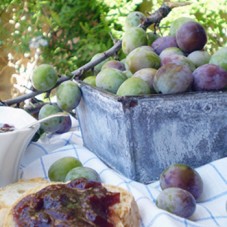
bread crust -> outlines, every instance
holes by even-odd
[[[139,227],[140,225],[140,219],[139,210],[134,198],[132,194],[124,189],[120,187],[112,185],[107,184],[103,184],[103,185],[108,191],[113,192],[119,192],[120,194],[120,203],[118,203],[114,205],[110,208],[111,210],[111,220],[115,223],[115,227]],[[47,186],[54,184],[59,184],[59,182],[43,182],[42,184],[33,188],[30,188],[19,197],[10,207],[6,208],[3,209],[3,217],[4,215],[3,227],[16,227],[15,223],[13,219],[12,211],[14,206],[24,197],[25,197],[30,194],[35,193]],[[0,214],[1,216],[1,211]]]
[[[114,209],[114,213],[119,217],[121,221],[117,223],[116,221],[116,227],[139,227],[140,225],[140,216],[138,207],[136,202],[132,194],[124,189],[123,188],[111,185],[105,185],[104,183],[104,188],[105,186],[107,190],[111,192],[120,192],[120,202],[119,204],[115,204],[111,209]]]

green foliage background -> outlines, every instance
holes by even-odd
[[[120,39],[123,33],[123,29],[124,19],[128,13],[135,10],[139,10],[143,12],[147,15],[160,7],[163,1],[157,0],[94,0],[90,1],[82,0],[57,0],[53,1],[41,0],[2,0],[0,4],[0,35],[0,45],[9,52],[22,54],[27,53],[31,53],[34,51],[29,45],[36,36],[43,40],[47,41],[47,45],[39,45],[40,56],[39,63],[43,62],[53,64],[61,74],[67,74],[90,60],[96,53],[105,51],[112,46],[116,39]],[[225,0],[214,1],[208,0],[191,0],[192,5],[175,9],[161,23],[159,32],[163,35],[167,35],[171,21],[181,16],[189,16],[195,18],[206,28],[208,35],[208,43],[206,47],[209,52],[212,53],[221,46],[226,45],[226,38],[227,30],[226,25],[227,17],[225,11],[227,4]],[[11,18],[11,24],[3,18],[7,15]]]

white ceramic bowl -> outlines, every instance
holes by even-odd
[[[19,176],[19,167],[21,159],[26,149],[34,135],[40,127],[39,122],[32,127],[26,127],[28,124],[38,121],[28,113],[25,110],[11,107],[0,107],[0,123],[7,123],[14,126],[16,130],[8,132],[0,133],[0,187],[1,187],[14,182],[18,180]]]

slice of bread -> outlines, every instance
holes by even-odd
[[[103,184],[103,185],[108,191],[113,192],[119,192],[120,194],[120,203],[118,203],[110,207],[111,211],[111,220],[114,224],[115,223],[114,227],[139,227],[140,225],[140,219],[139,210],[137,205],[134,199],[133,195],[124,189],[123,188],[111,185]],[[16,192],[18,196],[16,200],[15,200],[13,204],[11,202],[10,207],[1,208],[0,210],[1,212],[2,209],[2,214],[0,213],[3,217],[0,219],[4,219],[2,226],[0,223],[0,227],[16,227],[15,223],[13,219],[12,210],[15,205],[24,197],[32,193],[35,193],[47,186],[53,184],[57,184],[54,182],[41,182],[41,184],[34,187],[33,188],[28,186],[27,190],[19,196],[20,195]],[[19,182],[18,188],[23,188],[25,191],[26,187],[23,187],[19,186],[21,182]],[[14,193],[14,189],[9,191]],[[25,182],[22,183],[25,184]],[[7,195],[10,196],[10,194]]]
[[[42,186],[44,186],[48,185],[48,181],[42,178],[32,178],[34,179],[26,180],[19,180],[18,182],[8,185],[4,187],[0,188],[0,227],[2,227],[4,218],[8,211],[15,202],[16,201],[25,193],[29,190],[36,187],[44,185]]]

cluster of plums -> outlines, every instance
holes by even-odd
[[[38,117],[40,119],[44,118],[53,114],[59,113],[64,111],[69,112],[76,108],[80,101],[81,97],[81,91],[78,85],[75,81],[69,80],[62,83],[57,87],[56,92],[56,102],[52,103],[47,103],[42,106],[39,112]],[[44,91],[42,92],[48,91],[52,89],[56,86],[58,78],[57,72],[53,66],[48,64],[41,64],[35,68],[32,74],[31,79],[33,87],[38,91]],[[62,133],[66,132],[70,130],[72,124],[70,116],[66,116],[60,117],[53,118],[41,123],[41,129],[46,132],[51,133]]]
[[[101,180],[100,176],[97,171],[92,168],[84,166],[79,159],[76,158],[72,156],[66,156],[59,159],[58,159],[51,164],[48,170],[48,177],[50,181],[61,182],[67,182],[75,179],[82,178],[86,178],[87,180],[91,180],[99,182],[101,182]]]
[[[205,30],[202,25],[193,19],[184,17],[179,18],[172,22],[169,35],[163,37],[145,30],[139,26],[146,18],[144,14],[136,11],[131,13],[126,17],[125,24],[125,31],[122,40],[122,50],[126,58],[119,60],[111,59],[107,59],[95,66],[92,75],[85,76],[84,82],[91,85],[105,90],[119,96],[132,96],[152,94],[174,94],[189,91],[202,91],[225,90],[227,86],[227,47],[221,48],[211,55],[203,49],[207,42],[207,35]],[[53,104],[47,104],[42,107],[39,114],[39,119],[46,117],[57,112],[65,111],[69,112],[76,108],[80,101],[81,97],[81,92],[78,85],[74,80],[62,82],[57,88],[56,95],[57,101]],[[43,64],[37,67],[34,71],[31,79],[33,87],[39,91],[48,91],[52,89],[56,86],[58,77],[56,70],[51,65]],[[46,132],[64,132],[70,129],[71,125],[70,118],[60,117],[42,123],[41,126]],[[102,54],[98,53],[91,60],[93,61]]]
[[[184,218],[189,218],[195,211],[196,207],[196,203],[199,199],[203,191],[203,182],[201,177],[197,171],[191,167],[187,165],[183,164],[172,164],[160,174],[160,186],[162,190],[158,196],[156,200],[156,204],[159,208],[167,211]]]
[[[95,75],[85,78],[85,82],[102,89],[120,96],[131,95],[142,95],[155,93],[170,94],[174,94],[189,91],[203,91],[224,90],[227,86],[227,47],[223,47],[211,55],[204,48],[207,42],[207,35],[203,26],[192,18],[181,17],[172,22],[168,36],[160,36],[151,32],[146,31],[138,25],[146,18],[142,12],[132,12],[126,17],[125,30],[122,40],[122,50],[125,54],[125,58],[121,60],[108,59],[95,67]],[[91,59],[94,60],[98,55]]]

